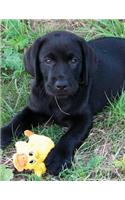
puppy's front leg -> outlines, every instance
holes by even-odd
[[[44,116],[44,115],[37,113],[33,111],[27,107],[25,108],[15,116],[9,124],[1,128],[1,135],[0,148],[3,148],[7,146],[11,141],[14,135],[15,136],[19,136],[27,129],[31,129],[33,127],[38,125],[38,123],[45,123],[43,122],[47,121],[47,117]]]
[[[49,173],[54,175],[58,175],[64,165],[65,166],[70,167],[71,165],[71,161],[72,161],[75,150],[80,146],[87,137],[89,134],[90,130],[92,126],[92,116],[89,111],[83,114],[85,115],[80,115],[73,119],[72,120],[72,125],[71,127],[66,134],[62,136],[60,140],[55,147],[49,154],[45,162],[46,165]]]

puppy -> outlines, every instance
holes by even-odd
[[[7,146],[11,141],[13,135],[20,136],[23,132],[23,131],[44,123],[51,118],[59,125],[67,127],[67,131],[60,139],[53,150],[49,154],[45,162],[49,173],[57,176],[64,165],[69,167],[75,151],[83,142],[87,138],[92,127],[93,116],[102,110],[107,103],[119,94],[125,89],[125,39],[115,38],[103,38],[92,40],[88,42],[81,38],[69,32],[52,32],[42,37],[37,39],[24,55],[24,63],[26,71],[33,77],[33,83],[29,100],[28,105],[12,119],[10,123],[1,129],[1,147]]]

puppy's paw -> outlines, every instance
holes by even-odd
[[[72,156],[71,156],[67,154],[68,155],[63,155],[62,152],[60,152],[56,147],[53,149],[52,150],[47,157],[45,161],[45,164],[47,168],[47,171],[49,174],[57,176],[62,169],[63,168],[72,166],[71,165],[71,160]]]
[[[10,143],[12,139],[12,134],[9,128],[8,127],[4,127],[0,129],[0,148],[3,149],[10,144]]]

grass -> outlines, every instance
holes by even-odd
[[[125,37],[125,22],[121,20],[54,20],[47,20],[49,21],[41,20],[3,20],[1,23],[1,36],[2,40],[1,49],[2,56],[1,63],[1,95],[0,99],[1,105],[1,125],[3,125],[9,121],[26,103],[30,90],[30,76],[25,73],[23,63],[23,54],[25,49],[38,37],[52,30],[69,30],[83,37],[87,40],[102,36]],[[121,159],[125,153],[125,92],[123,92],[119,99],[114,101],[114,103],[110,102],[110,105],[106,108],[94,118],[94,125],[90,135],[80,148],[76,151],[74,160],[73,160],[71,169],[65,169],[61,171],[58,177],[55,177],[48,174],[40,178],[39,178],[32,173],[18,173],[13,169],[11,157],[14,152],[14,146],[15,138],[11,145],[6,150],[2,152],[2,164],[1,169],[4,169],[6,175],[6,170],[9,175],[8,179],[17,180],[41,181],[44,180],[65,180],[69,181],[84,180],[125,180],[125,172],[118,168],[113,162],[117,159]],[[58,126],[54,124],[55,125],[40,127],[33,130],[40,134],[44,134],[52,138],[56,143],[64,131]],[[13,171],[8,172],[8,168]],[[6,177],[2,179],[7,179]]]

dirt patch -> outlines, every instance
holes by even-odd
[[[76,20],[70,19],[69,20],[63,19],[52,19],[48,20],[28,20],[28,24],[29,22],[33,30],[36,30],[40,25],[48,27],[53,30],[54,28],[54,30],[63,29],[67,30],[72,31],[77,28],[83,26],[85,26],[86,22],[86,20],[80,20],[82,19],[78,20],[80,19]]]

